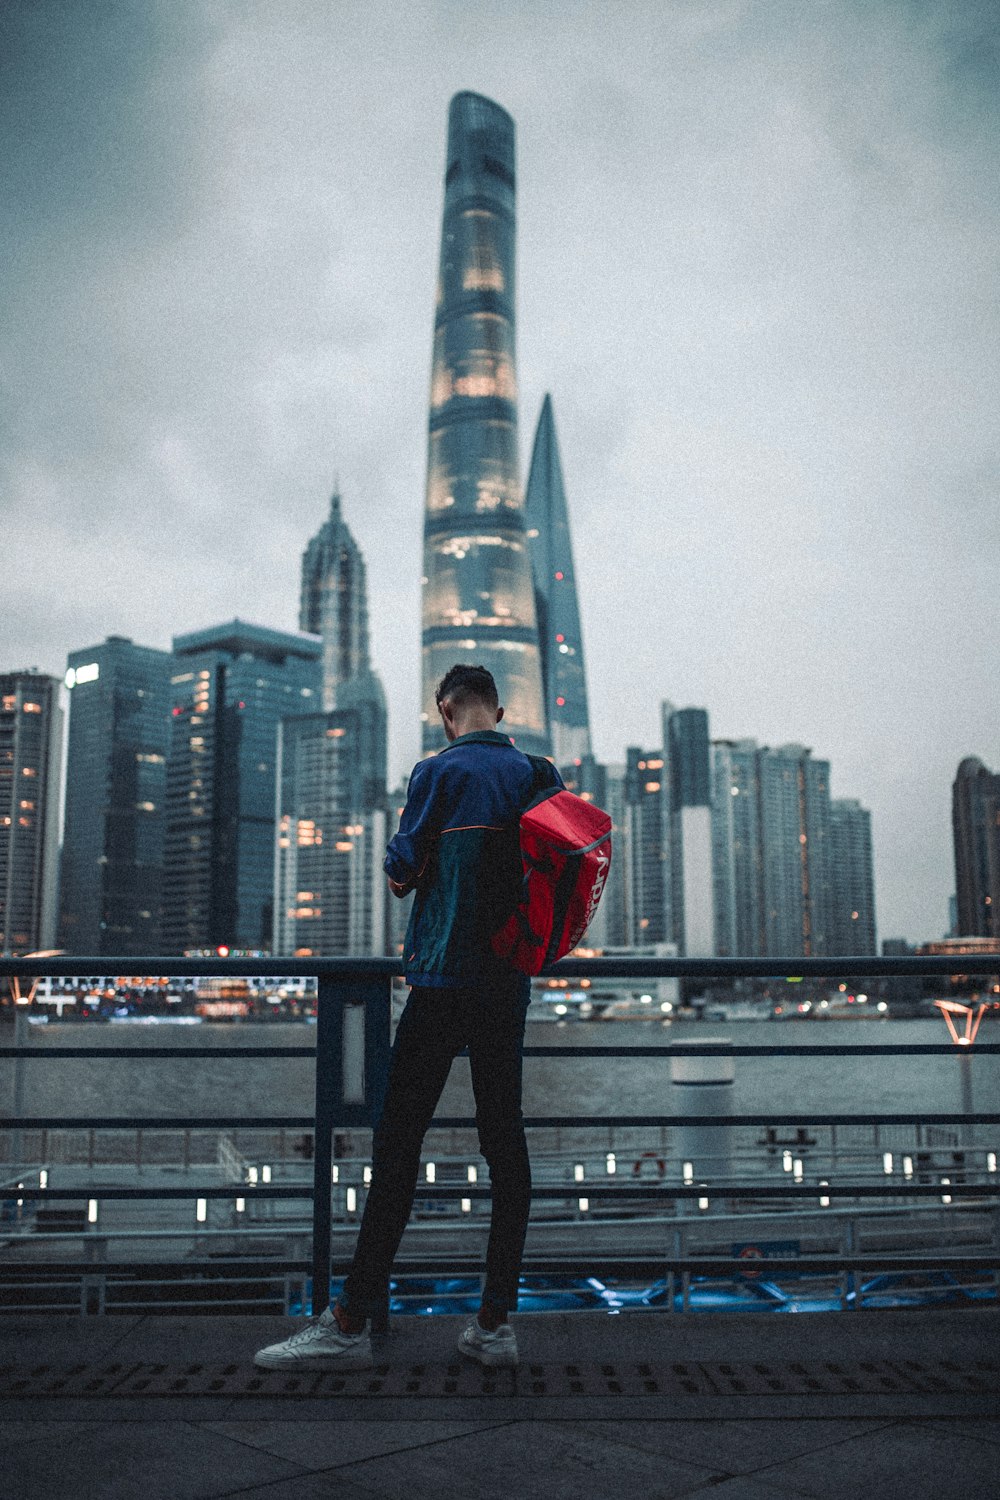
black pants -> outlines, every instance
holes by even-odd
[[[385,1295],[391,1267],[411,1211],[419,1171],[421,1146],[448,1076],[453,1058],[468,1048],[480,1146],[489,1168],[492,1196],[492,1216],[487,1250],[484,1301],[500,1313],[515,1308],[520,1267],[530,1207],[531,1176],[521,1108],[523,1037],[530,985],[526,977],[514,973],[470,988],[412,988],[394,1038],[383,1110],[373,1137],[372,1177],[351,1270],[339,1302],[355,1315],[372,1315]]]

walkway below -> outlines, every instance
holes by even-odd
[[[391,1334],[375,1341],[376,1370],[356,1375],[291,1377],[254,1371],[252,1352],[297,1326],[287,1319],[239,1317],[0,1317],[0,1491],[7,1500],[201,1500],[243,1495],[258,1500],[370,1499],[374,1496],[427,1500],[578,1500],[614,1496],[757,1500],[794,1496],[831,1500],[940,1500],[1000,1497],[1000,1311],[942,1309],[809,1315],[678,1315],[644,1312],[527,1315],[515,1321],[524,1362],[518,1371],[488,1374],[453,1351],[463,1318],[396,1319]]]

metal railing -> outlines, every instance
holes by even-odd
[[[314,1058],[314,1115],[124,1116],[10,1116],[0,1119],[0,1129],[239,1130],[283,1129],[313,1133],[311,1259],[280,1262],[255,1258],[141,1263],[142,1273],[254,1273],[311,1271],[313,1313],[328,1306],[332,1247],[331,1197],[334,1131],[372,1127],[381,1106],[389,1058],[392,979],[402,972],[397,959],[170,958],[121,959],[64,957],[0,959],[0,978],[72,977],[87,974],[244,977],[313,978],[318,986],[315,1047],[137,1047],[91,1046],[0,1047],[0,1058],[26,1059]],[[967,975],[991,975],[1000,969],[1000,954],[974,956],[740,959],[566,958],[548,973],[567,979],[838,979],[952,975],[958,961]],[[260,1182],[222,1185],[65,1187],[18,1185],[18,1199],[81,1202],[93,1199],[233,1200],[304,1199],[303,1185]],[[1000,1113],[841,1113],[783,1110],[769,1113],[697,1115],[698,1126],[789,1126],[1000,1125]],[[878,1270],[997,1272],[1000,1255],[936,1254],[931,1257],[874,1252],[768,1260],[768,1271],[843,1275]],[[954,1042],[894,1044],[729,1044],[728,1057],[914,1056],[955,1053]],[[587,1268],[608,1275],[681,1275],[737,1273],[742,1267],[735,1257],[587,1255]],[[655,1046],[525,1046],[524,1057],[660,1058],[720,1055],[718,1043],[693,1041]],[[638,1181],[586,1185],[587,1198],[599,1202],[673,1202],[705,1197],[705,1184]],[[537,1115],[524,1118],[527,1129],[688,1126],[692,1115],[647,1113],[635,1115]],[[830,1182],[821,1189],[827,1199],[941,1199],[940,1182]],[[134,1262],[34,1261],[0,1266],[0,1280],[22,1273],[89,1276],[137,1267]],[[467,1255],[397,1260],[397,1275],[464,1275],[479,1267]],[[715,1195],[733,1201],[801,1197],[792,1184],[737,1183],[714,1187]],[[463,1184],[419,1184],[420,1200],[488,1198],[489,1187]],[[579,1274],[578,1257],[533,1257],[525,1268],[543,1275]],[[951,1188],[965,1202],[1000,1199],[1000,1181],[995,1179]],[[473,1129],[474,1116],[435,1116],[431,1129]],[[566,1199],[565,1182],[535,1185],[532,1199]],[[983,1039],[974,1048],[978,1056],[1000,1054],[1000,1044]]]

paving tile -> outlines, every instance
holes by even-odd
[[[628,1490],[646,1500],[672,1500],[717,1476],[709,1465],[696,1465],[659,1454],[652,1454],[592,1435],[585,1423],[519,1422],[445,1442],[353,1464],[336,1475],[380,1495],[406,1495],[409,1500],[496,1500],[500,1496],[516,1492],[517,1500],[579,1500]]]
[[[840,1444],[834,1445],[757,1472],[753,1478],[822,1500],[896,1500],[968,1500],[969,1496],[996,1496],[1000,1493],[996,1445],[979,1441],[964,1433],[953,1436],[916,1422],[902,1422]]]
[[[224,1421],[201,1424],[213,1432],[297,1463],[309,1470],[325,1469],[488,1430],[498,1425],[494,1423],[424,1420],[397,1421],[389,1423],[376,1421],[301,1421],[290,1415],[286,1420]]]
[[[938,1430],[953,1442],[961,1442],[966,1437],[979,1441],[1000,1445],[1000,1418],[974,1417],[964,1415],[948,1419],[937,1419],[921,1425],[929,1429]],[[1000,1404],[1000,1395],[996,1398]]]
[[[236,1488],[292,1476],[302,1471],[293,1463],[182,1422],[153,1422],[123,1426],[111,1423],[56,1423],[38,1421],[34,1442],[20,1430],[9,1444],[0,1441],[0,1470],[5,1500],[93,1500],[211,1500]]]
[[[713,1483],[687,1492],[683,1500],[797,1500],[811,1500],[815,1492],[801,1489],[792,1489],[785,1485],[754,1477],[741,1475],[718,1484]]]
[[[45,1444],[63,1435],[65,1428],[68,1436],[81,1435],[88,1429],[106,1427],[106,1422],[96,1421],[75,1422],[70,1429],[68,1424],[44,1420],[45,1419],[7,1419],[0,1421],[0,1456],[8,1448],[23,1443]]]
[[[135,1316],[88,1318],[58,1314],[23,1316],[15,1315],[0,1318],[0,1366],[41,1363],[70,1364],[81,1359],[90,1362],[103,1360],[145,1320]]]
[[[615,1442],[651,1452],[668,1454],[673,1457],[735,1475],[746,1474],[840,1442],[849,1442],[888,1424],[884,1421],[823,1419],[764,1419],[756,1420],[648,1421],[636,1420],[587,1422],[587,1430]]]

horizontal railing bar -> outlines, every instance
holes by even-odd
[[[246,1129],[295,1129],[313,1131],[315,1125],[314,1116],[276,1116],[162,1117],[134,1116],[112,1117],[106,1116],[7,1116],[0,1118],[0,1130],[94,1129],[99,1130],[149,1130]]]
[[[46,1046],[0,1047],[0,1058],[25,1058],[35,1061],[63,1058],[112,1058],[117,1060],[146,1059],[200,1059],[261,1057],[266,1058],[290,1058],[295,1057],[315,1059],[317,1055],[315,1047],[187,1047],[175,1046],[158,1048],[150,1046],[125,1048],[108,1046],[92,1047]]]
[[[1000,1124],[1000,1115],[991,1113],[908,1114],[894,1113],[879,1115],[844,1114],[809,1114],[774,1111],[766,1114],[702,1114],[547,1116],[525,1116],[524,1124],[533,1128],[632,1127],[658,1127],[696,1125],[728,1126],[733,1125],[769,1126],[775,1124],[792,1124],[810,1127],[851,1125],[960,1124]],[[475,1128],[475,1116],[444,1116],[433,1118],[430,1126],[438,1128]]]
[[[589,1182],[538,1185],[531,1187],[532,1200],[586,1198],[593,1199],[679,1199],[709,1197],[738,1199],[791,1198],[807,1196],[900,1198],[941,1195],[944,1191],[963,1198],[1000,1196],[1000,1181],[989,1183],[920,1184],[908,1180],[902,1184],[788,1182],[755,1186],[723,1183],[662,1185],[658,1182],[608,1185]],[[5,1199],[69,1201],[236,1199],[312,1199],[311,1184],[271,1185],[186,1185],[182,1187],[131,1187],[98,1184],[80,1187],[9,1187],[3,1190]],[[468,1184],[417,1184],[415,1201],[438,1199],[490,1199],[491,1187]]]
[[[690,1042],[651,1046],[525,1046],[523,1056],[528,1057],[592,1058],[597,1057],[642,1057],[649,1058],[683,1056],[740,1057],[827,1056],[909,1056],[932,1055],[980,1056],[1000,1054],[1000,1043],[977,1043],[972,1053],[950,1042],[934,1043],[834,1045],[808,1044],[779,1045],[733,1044],[724,1046],[698,1038]],[[316,1049],[301,1047],[110,1047],[43,1046],[0,1047],[0,1058],[24,1058],[34,1061],[65,1058],[112,1058],[118,1060],[146,1059],[299,1058],[316,1058]]]
[[[915,975],[949,975],[986,976],[1000,971],[1000,948],[996,952],[936,955],[773,956],[769,957],[658,958],[654,956],[568,957],[541,972],[544,977],[669,978],[673,977],[714,978],[867,978]],[[326,977],[368,979],[401,975],[405,969],[399,957],[312,958],[307,963],[280,957],[181,958],[176,956],[106,957],[64,955],[0,959],[0,976],[51,977],[97,976],[206,977],[222,975],[299,978]]]
[[[580,1277],[595,1271],[639,1277],[658,1277],[669,1272],[714,1275],[752,1270],[754,1280],[763,1279],[766,1273],[809,1272],[832,1274],[845,1271],[890,1270],[928,1273],[945,1270],[972,1270],[990,1272],[1000,1271],[1000,1260],[997,1256],[951,1254],[911,1256],[890,1253],[869,1252],[864,1255],[818,1255],[747,1260],[736,1257],[609,1257],[597,1252],[572,1259],[561,1257],[527,1257],[522,1265],[522,1276],[545,1274]],[[28,1279],[61,1278],[63,1273],[76,1272],[85,1276],[134,1274],[138,1280],[176,1272],[182,1267],[199,1275],[222,1268],[245,1269],[260,1268],[260,1279],[310,1271],[312,1263],[301,1259],[213,1260],[145,1262],[125,1261],[55,1261],[0,1265],[0,1281],[13,1285]],[[426,1259],[398,1258],[393,1265],[393,1281],[437,1275],[481,1275],[481,1261],[471,1257],[430,1257]],[[331,1277],[340,1278],[350,1269],[350,1261],[331,1262]]]
[[[700,1038],[679,1044],[650,1046],[524,1046],[524,1057],[643,1057],[706,1056],[717,1057],[847,1056],[988,1055],[1000,1054],[1000,1043],[976,1043],[972,1054],[951,1042],[916,1044],[862,1044],[855,1046],[844,1044],[795,1044],[786,1046],[776,1045],[741,1044],[723,1045]]]
[[[808,1114],[772,1112],[765,1114],[681,1114],[609,1116],[525,1116],[525,1127],[542,1128],[709,1126],[746,1126],[799,1125],[818,1128],[827,1125],[853,1125],[890,1126],[912,1124],[969,1124],[1000,1125],[999,1113],[955,1113],[862,1115],[858,1114]],[[315,1124],[312,1116],[149,1117],[145,1116],[7,1116],[0,1117],[0,1130],[94,1129],[99,1130],[262,1129],[275,1128],[313,1130]],[[435,1116],[428,1128],[475,1129],[475,1116]],[[370,1129],[347,1126],[343,1129]]]

